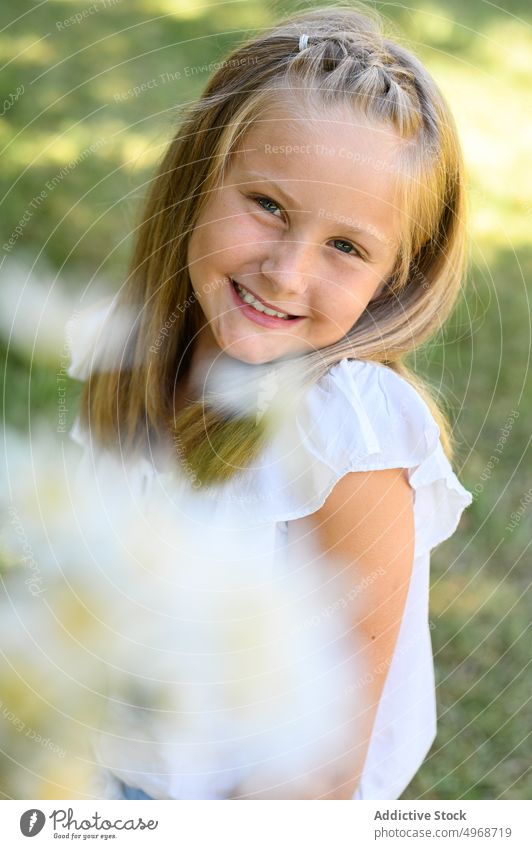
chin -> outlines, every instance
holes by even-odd
[[[226,354],[234,359],[235,359],[250,365],[258,365],[263,364],[275,359],[280,355],[271,356],[259,351],[251,351],[243,346],[241,350],[238,346],[232,346],[230,350],[226,350]]]
[[[240,341],[236,340],[231,343],[222,347],[227,356],[245,363],[252,365],[260,365],[275,360],[282,356],[285,352],[278,350],[270,350],[276,346],[265,346],[262,344],[256,344],[249,339]]]

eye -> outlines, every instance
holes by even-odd
[[[276,210],[280,211],[278,204],[269,198],[264,196],[254,196],[253,198],[257,204],[267,211],[274,215],[275,215]]]
[[[349,255],[351,251],[355,252],[351,255],[357,256],[363,259],[363,256],[353,244],[345,240],[341,239],[334,239],[332,241],[335,246],[339,246],[340,251]]]

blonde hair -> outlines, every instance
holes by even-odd
[[[222,412],[203,401],[195,401],[174,415],[174,386],[187,374],[195,336],[202,324],[202,310],[193,295],[187,267],[188,240],[212,190],[221,183],[227,166],[241,139],[272,101],[277,91],[305,93],[304,106],[350,104],[370,120],[392,127],[407,142],[402,149],[400,203],[405,212],[406,227],[393,270],[380,294],[372,301],[347,335],[336,343],[305,356],[306,385],[313,384],[335,363],[347,357],[381,362],[410,382],[428,404],[440,429],[442,444],[450,460],[454,454],[450,427],[431,389],[407,364],[404,359],[441,328],[459,296],[466,269],[466,209],[463,160],[454,121],[438,86],[417,58],[384,35],[382,18],[371,10],[347,7],[329,7],[293,15],[235,49],[215,72],[200,99],[187,108],[178,132],[170,143],[154,179],[138,231],[127,280],[118,295],[115,307],[133,312],[136,319],[125,344],[122,366],[92,373],[85,386],[81,404],[81,420],[102,445],[143,452],[150,440],[178,440],[177,459],[192,468],[201,483],[225,480],[250,463],[268,439],[267,417],[257,423],[249,416]],[[308,45],[299,50],[301,34],[308,34]],[[161,337],[161,329],[171,323],[171,332]]]

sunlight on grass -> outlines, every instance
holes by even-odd
[[[456,21],[436,5],[425,3],[423,9],[415,9],[410,11],[409,20],[412,24],[412,37],[415,31],[416,37],[420,42],[426,43],[430,43],[435,45],[447,43],[451,38],[458,25]]]
[[[523,84],[529,87],[532,70],[532,38],[529,30],[525,29],[520,22],[512,20],[494,22],[483,29],[482,36],[475,44],[474,55],[478,64],[491,71],[499,77],[506,74],[515,76],[522,74],[528,76],[522,80]],[[501,51],[501,44],[511,45],[511,49]]]
[[[168,140],[166,136],[162,138],[156,132],[150,135],[127,131],[126,126],[114,121],[100,127],[96,136],[85,132],[72,131],[72,137],[55,138],[54,136],[37,134],[32,140],[19,141],[9,146],[4,154],[4,167],[10,166],[13,174],[20,168],[30,163],[35,167],[46,168],[50,166],[57,168],[57,172],[52,172],[45,178],[48,182],[64,180],[66,175],[84,163],[88,167],[86,160],[97,155],[99,163],[108,163],[114,168],[121,165],[137,170],[141,170],[153,167],[160,158]],[[91,146],[98,144],[97,152],[91,152]]]
[[[0,61],[16,59],[17,66],[32,65],[46,66],[57,60],[57,52],[51,40],[43,37],[42,33],[26,33],[18,37],[14,37],[6,35],[0,36]]]
[[[139,9],[151,17],[157,14],[166,15],[183,20],[192,20],[202,18],[208,18],[211,24],[223,31],[234,31],[240,29],[245,30],[248,26],[254,30],[261,26],[270,24],[273,17],[272,12],[267,5],[249,0],[227,0],[223,2],[208,0],[143,0]]]
[[[98,156],[105,160],[105,147],[123,134],[121,144],[127,136],[126,124],[115,119],[102,123],[97,128],[79,125],[66,131],[64,136],[55,132],[45,133],[37,132],[19,138],[7,147],[3,156],[5,169],[12,165],[13,177],[20,167],[28,165],[45,167],[49,165],[56,166],[59,174],[67,173],[65,169],[71,171],[81,162],[98,151]],[[138,139],[138,135],[129,133],[129,136]],[[148,144],[147,135],[144,142]],[[52,173],[48,179],[53,179]]]
[[[201,17],[216,5],[212,2],[196,0],[145,0],[139,6],[139,11],[143,12],[150,17],[157,15],[166,15],[182,19],[192,20]],[[245,2],[245,0],[237,0],[237,2]]]
[[[141,171],[153,167],[160,159],[167,144],[167,139],[159,141],[140,134],[129,134],[110,143],[109,148],[109,154],[115,153],[115,159],[118,159],[130,169]]]

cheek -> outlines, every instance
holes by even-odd
[[[240,260],[244,251],[248,256],[259,241],[259,230],[245,217],[234,217],[224,220],[222,219],[194,232],[191,237],[188,256],[188,263],[198,263],[203,262],[211,266],[224,265],[225,271],[229,272],[236,262]]]
[[[358,270],[344,285],[335,287],[331,295],[331,305],[330,312],[341,326],[351,326],[366,308],[374,292],[377,282],[375,274],[362,270]]]
[[[266,241],[270,243],[273,237],[272,232],[263,226],[249,215],[245,214],[236,216],[224,224],[218,235],[219,250],[223,252],[223,259],[234,267],[236,271],[240,262],[249,262],[263,257],[264,251],[272,247],[269,243],[263,248],[262,243]],[[222,252],[218,255],[222,258]]]
[[[319,317],[320,321],[333,326],[339,330],[344,330],[352,325],[364,308],[365,304],[361,302],[360,297],[356,292],[354,285],[329,284],[331,285],[321,285],[315,293],[314,304],[314,310]]]

